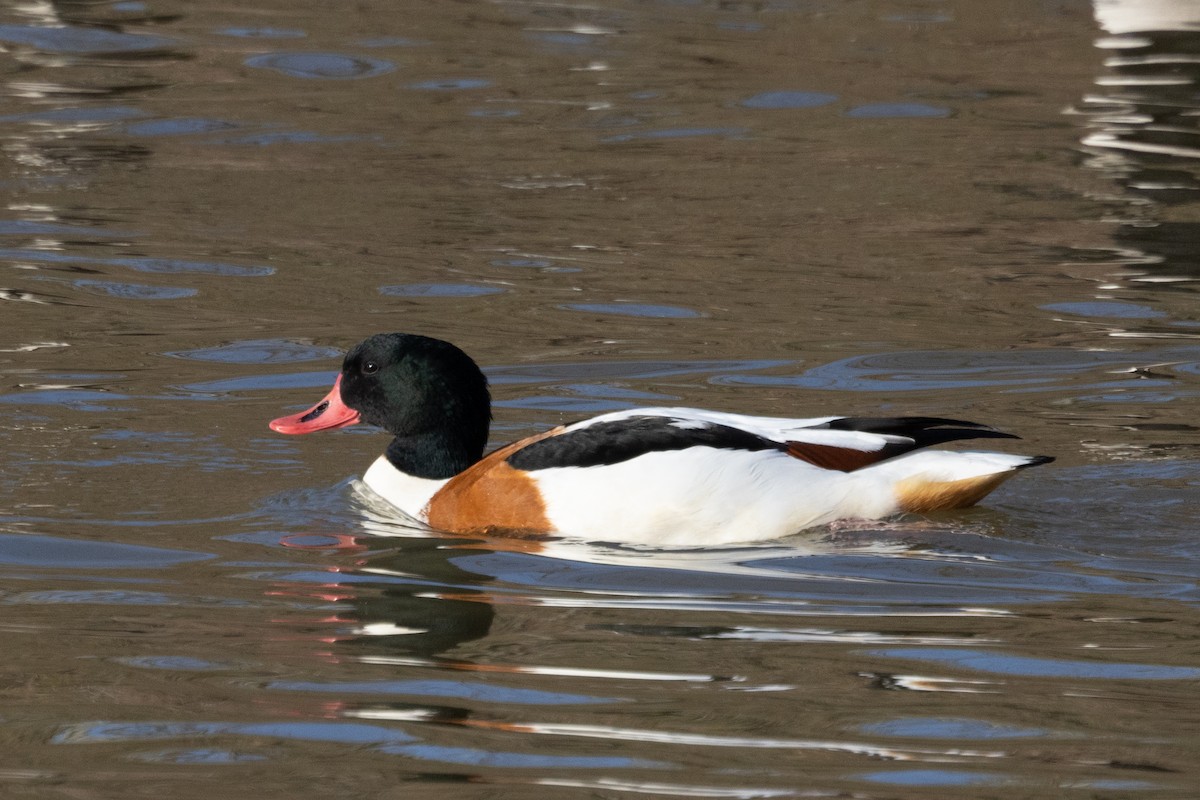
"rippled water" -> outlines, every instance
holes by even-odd
[[[0,497],[1,797],[134,797],[1193,797],[1200,783],[1200,544],[1200,379],[1197,14],[1190,2],[644,3],[214,4],[147,2],[27,2],[0,12],[0,186]],[[590,414],[645,404],[685,404],[758,414],[923,413],[969,417],[1022,434],[1017,451],[1058,456],[967,512],[824,529],[750,547],[666,551],[558,541],[543,548],[435,536],[391,522],[354,482],[386,442],[366,429],[291,440],[264,425],[326,391],[345,347],[378,330],[408,330],[455,340],[484,364],[497,400],[496,443]]]

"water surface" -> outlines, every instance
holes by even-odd
[[[1196,17],[1186,2],[593,3],[231,4],[150,2],[24,4],[0,13],[5,108],[0,115],[0,493],[0,638],[5,659],[0,795],[18,797],[647,797],[1072,798],[1191,797],[1200,781],[1197,629],[1200,624],[1200,362]],[[503,542],[443,538],[390,521],[354,483],[386,441],[369,429],[280,438],[264,425],[326,392],[344,348],[382,329],[450,338],[485,365],[496,400],[495,443],[605,410],[680,403],[762,415],[929,414],[968,417],[1023,435],[1013,450],[1059,457],[968,512],[824,529],[750,547],[664,551],[559,541],[537,553]]]

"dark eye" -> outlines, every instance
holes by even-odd
[[[363,364],[362,369],[363,374],[373,374],[377,372],[379,368],[378,363],[373,361],[368,361]]]

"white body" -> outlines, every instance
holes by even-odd
[[[851,472],[824,469],[777,450],[749,451],[698,446],[679,450],[653,452],[611,465],[541,469],[530,473],[544,501],[546,519],[563,535],[595,541],[658,545],[718,545],[776,538],[841,519],[879,519],[901,511],[897,485],[907,481],[950,482],[1010,473],[1034,461],[1030,457],[986,452],[918,451]],[[692,409],[666,408],[613,412],[566,427],[565,433],[599,423],[639,416],[665,416],[679,419],[680,428],[714,423],[734,427],[780,442],[803,442],[873,452],[890,442],[908,440],[890,435],[810,428],[835,418],[793,419],[755,417]],[[368,487],[412,519],[427,523],[426,505],[447,481],[418,478],[401,473],[381,456],[363,478]]]

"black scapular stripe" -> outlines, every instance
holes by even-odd
[[[589,467],[616,464],[651,452],[674,451],[698,446],[753,451],[787,449],[782,444],[737,428],[711,423],[698,423],[693,427],[679,427],[680,420],[671,417],[645,416],[595,424],[581,429],[536,441],[508,456],[506,462],[514,468],[527,471],[560,467]]]

